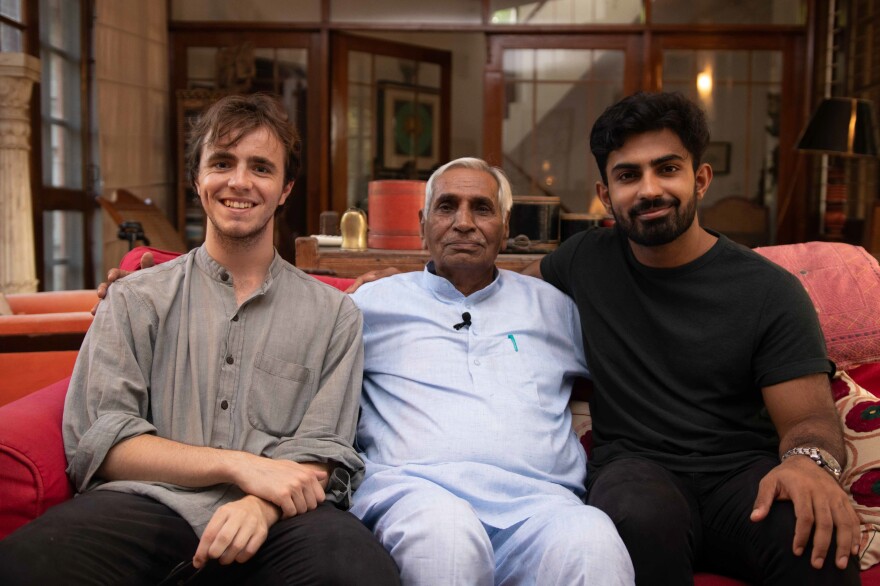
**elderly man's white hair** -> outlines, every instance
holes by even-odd
[[[428,179],[425,192],[424,215],[428,214],[434,194],[435,184],[439,177],[451,169],[460,168],[472,169],[485,172],[494,177],[498,186],[496,197],[503,214],[503,219],[507,219],[513,204],[510,184],[505,174],[500,168],[489,165],[484,160],[472,157],[463,157],[449,162],[437,169]]]

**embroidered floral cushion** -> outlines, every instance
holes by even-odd
[[[850,495],[854,508],[861,521],[860,565],[863,570],[875,565],[880,559],[880,396],[880,362],[839,373],[832,385],[835,402],[842,422],[847,453],[847,464],[840,482]]]

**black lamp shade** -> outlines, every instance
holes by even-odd
[[[843,156],[853,156],[878,157],[878,143],[875,120],[872,104],[869,100],[850,98],[827,98],[822,101],[810,120],[797,145],[797,150],[818,152]]]

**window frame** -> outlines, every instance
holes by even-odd
[[[80,7],[80,107],[82,160],[80,189],[44,185],[43,178],[42,97],[43,93],[42,83],[35,84],[31,101],[31,172],[32,202],[37,276],[40,291],[45,291],[47,283],[46,277],[44,212],[55,211],[80,212],[82,216],[82,249],[83,283],[87,288],[96,286],[93,238],[93,223],[97,205],[93,191],[97,173],[97,167],[93,158],[91,139],[92,121],[91,110],[93,69],[92,43],[94,8],[92,0],[82,0]],[[40,27],[39,0],[26,0],[28,12],[33,17],[28,20],[28,53],[40,59],[42,45],[39,33]]]

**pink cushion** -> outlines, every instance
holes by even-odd
[[[858,365],[880,361],[880,264],[864,248],[843,243],[809,242],[800,244],[782,245],[759,248],[754,250],[798,276],[814,303],[825,338],[829,356],[840,370],[847,370]]]
[[[72,490],[65,472],[66,462],[61,434],[61,424],[64,399],[70,381],[69,377],[0,408],[0,538],[42,514],[50,507],[72,497]]]

